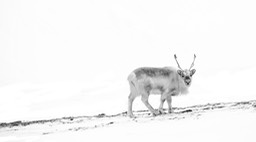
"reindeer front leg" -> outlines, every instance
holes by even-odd
[[[158,110],[160,114],[165,114],[164,109],[163,111],[163,106],[166,99],[167,98],[165,98],[162,96],[161,95],[160,102],[159,110]]]
[[[173,113],[172,104],[172,96],[170,94],[167,98],[168,108],[168,113]]]
[[[162,114],[166,114],[163,109],[163,107],[165,100],[166,100],[169,93],[168,89],[162,93],[161,96],[160,100],[159,113]]]

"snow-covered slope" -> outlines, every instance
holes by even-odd
[[[239,1],[235,0],[201,0],[191,1],[187,0],[171,1],[134,0],[124,1],[112,0],[108,1],[100,0],[93,1],[76,0],[72,1],[64,0],[25,0],[21,1],[7,0],[0,0],[0,123],[31,121],[44,120],[49,120],[66,117],[93,116],[100,114],[114,115],[127,111],[127,99],[129,92],[129,87],[126,79],[128,74],[137,67],[146,66],[160,67],[165,66],[177,66],[172,55],[176,53],[182,68],[190,67],[194,52],[197,56],[194,67],[197,71],[194,76],[189,95],[173,97],[173,107],[184,108],[191,106],[198,106],[209,103],[236,102],[255,100],[256,60],[255,52],[256,24],[256,2],[252,0]],[[231,141],[254,140],[251,133],[255,125],[255,113],[253,106],[249,109],[210,111],[199,117],[189,117],[185,119],[180,119],[169,120],[168,118],[183,116],[178,114],[154,118],[148,117],[142,119],[141,123],[122,116],[113,119],[121,124],[113,124],[112,120],[106,122],[109,126],[86,131],[60,132],[42,136],[38,132],[48,133],[48,130],[67,128],[66,125],[51,126],[45,125],[33,125],[20,128],[6,129],[0,128],[0,141],[72,141],[75,137],[77,141],[112,139],[113,141],[141,139],[149,140],[172,139],[184,141],[192,140],[205,141],[204,137],[211,141]],[[134,110],[139,112],[146,109],[138,97],[134,103]],[[156,109],[159,104],[159,96],[150,96],[150,102]],[[85,126],[93,121],[83,122],[69,125],[74,129]],[[98,124],[103,119],[95,119]],[[12,135],[14,131],[16,135]]]
[[[174,141],[228,141],[226,140],[239,141],[243,140],[250,141],[254,141],[254,134],[252,130],[256,125],[254,121],[256,118],[256,100],[250,101],[222,103],[217,103],[191,106],[180,108],[174,108],[174,112],[171,114],[164,114],[160,116],[152,117],[148,111],[135,111],[137,118],[132,119],[127,117],[125,112],[112,115],[100,114],[92,116],[66,117],[46,120],[28,121],[17,121],[10,123],[1,123],[0,136],[0,140],[6,140],[19,141],[23,140],[30,141],[67,141],[71,140],[80,141],[88,140],[97,141],[121,141],[141,140],[152,141],[166,140],[170,139]]]

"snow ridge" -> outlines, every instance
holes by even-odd
[[[233,102],[209,103],[210,104],[197,105],[185,107],[173,108],[174,112],[170,114],[165,114],[154,117],[150,115],[150,111],[146,110],[135,111],[137,118],[131,119],[126,116],[128,112],[123,112],[111,115],[106,115],[108,114],[102,113],[97,115],[89,116],[74,116],[58,118],[45,120],[27,121],[18,121],[7,123],[0,123],[0,136],[9,133],[10,131],[15,134],[19,134],[26,132],[30,135],[31,134],[43,135],[70,131],[81,131],[100,128],[105,127],[112,126],[125,123],[138,122],[144,122],[164,120],[177,120],[189,118],[193,118],[200,119],[200,116],[204,115],[205,113],[209,113],[214,111],[218,111],[229,110],[227,111],[236,110],[253,110],[253,112],[256,112],[256,100],[249,100],[251,101]]]

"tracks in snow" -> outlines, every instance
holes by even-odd
[[[165,114],[154,117],[149,114],[151,113],[147,110],[140,110],[133,113],[138,117],[132,119],[127,117],[125,112],[120,113],[112,115],[108,115],[104,113],[92,116],[87,116],[65,117],[45,120],[27,121],[18,121],[7,123],[0,123],[0,135],[7,135],[10,131],[14,134],[40,134],[44,135],[58,132],[75,131],[87,130],[110,126],[128,122],[145,122],[155,120],[177,120],[184,119],[192,117],[198,118],[205,113],[220,110],[235,110],[242,109],[247,110],[251,109],[256,112],[256,100],[249,101],[238,102],[216,103],[212,103],[201,105],[197,105],[179,108],[173,108],[174,112],[170,114]]]

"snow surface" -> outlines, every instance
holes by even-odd
[[[222,103],[216,103],[192,106],[181,108],[174,108],[174,113],[170,114],[166,114],[154,117],[150,115],[149,111],[136,111],[137,118],[133,119],[128,118],[125,113],[121,113],[113,115],[100,114],[93,116],[66,117],[48,120],[26,121],[1,124],[2,128],[0,131],[1,140],[24,141],[71,141],[69,140],[82,141],[86,140],[95,141],[100,141],[104,140],[111,141],[118,141],[145,140],[149,141],[166,140],[170,139],[180,141],[186,141],[190,140],[195,141],[243,141],[255,141],[253,128],[254,129],[256,125],[254,121],[256,117],[256,100],[251,101],[236,102]]]
[[[255,87],[256,71],[255,40],[256,36],[255,1],[251,0],[240,1],[236,0],[202,0],[190,1],[186,0],[170,1],[132,0],[128,1],[104,0],[93,1],[73,0],[46,0],[42,1],[32,0],[0,0],[0,123],[6,123],[16,121],[46,120],[65,117],[92,116],[104,113],[109,115],[118,114],[127,110],[127,99],[129,92],[129,87],[126,79],[129,73],[137,67],[146,66],[158,67],[167,66],[177,66],[172,55],[176,53],[181,66],[186,69],[190,66],[194,52],[197,56],[194,67],[197,71],[194,76],[189,95],[173,97],[173,106],[177,108],[210,103],[247,101],[256,99]],[[11,131],[0,129],[0,141],[63,141],[110,140],[114,141],[137,140],[218,141],[254,141],[253,132],[255,125],[255,110],[223,110],[206,113],[198,118],[194,117],[178,120],[149,120],[143,117],[140,124],[126,117],[114,118],[123,123],[90,130],[53,133],[45,135],[39,135],[34,131],[42,127],[42,131],[50,129],[46,126],[36,125],[18,128],[18,134]],[[146,109],[138,97],[134,103],[134,110],[137,111]],[[150,103],[157,109],[159,104],[159,96],[150,96]],[[73,128],[80,127],[77,123]],[[84,121],[81,125],[87,125]]]

